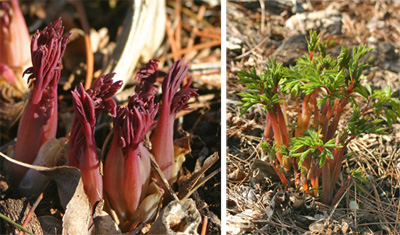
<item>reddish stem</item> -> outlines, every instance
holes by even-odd
[[[283,173],[278,170],[275,165],[276,164],[278,164],[275,160],[275,164],[273,163],[271,164],[273,168],[277,174],[281,181],[284,186],[287,186],[288,182],[286,178]]]
[[[332,206],[336,204],[339,200],[342,195],[347,188],[349,182],[351,178],[350,174],[347,179],[343,184],[339,190],[336,194],[331,204]]]

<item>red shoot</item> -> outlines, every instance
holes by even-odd
[[[192,82],[191,78],[180,90],[179,88],[187,74],[188,70],[188,65],[182,65],[184,60],[179,60],[174,64],[164,80],[162,86],[162,93],[163,91],[161,113],[156,128],[151,137],[152,145],[152,149],[151,151],[164,174],[164,175],[168,181],[172,178],[174,167],[173,127],[176,113],[180,110],[188,108],[187,102],[192,96],[199,95],[195,92],[198,90],[189,87]]]
[[[102,178],[100,174],[100,162],[97,153],[97,149],[94,136],[94,131],[96,120],[96,114],[104,110],[108,111],[114,116],[116,112],[116,102],[111,98],[121,86],[121,82],[112,83],[112,78],[115,74],[108,74],[102,76],[94,82],[91,88],[85,91],[83,85],[81,84],[72,92],[75,116],[72,126],[69,151],[69,165],[77,167],[81,170],[84,187],[86,193],[92,206],[103,197],[103,187]]]
[[[136,94],[130,98],[127,107],[117,107],[117,112],[113,122],[114,126],[113,136],[113,140],[105,162],[104,173],[104,185],[105,191],[112,207],[116,212],[121,221],[131,220],[134,213],[138,207],[139,202],[145,197],[150,178],[150,158],[148,150],[143,145],[143,141],[146,134],[155,123],[154,119],[158,109],[158,105],[154,104],[154,96],[140,96]]]
[[[17,141],[14,155],[14,159],[28,163],[32,163],[35,159],[41,145],[49,139],[55,137],[57,129],[58,108],[57,97],[57,87],[61,72],[61,60],[68,42],[70,34],[62,36],[64,29],[60,18],[53,23],[51,23],[42,31],[37,31],[32,38],[31,45],[32,66],[23,73],[30,74],[28,81],[31,81],[32,92],[23,114],[21,118],[17,136]],[[14,183],[18,184],[28,169],[14,164]]]

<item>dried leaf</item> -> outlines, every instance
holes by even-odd
[[[118,226],[111,217],[111,216],[106,213],[103,209],[104,205],[104,200],[103,200],[96,204],[95,211],[93,217],[95,229],[95,234],[121,234],[121,232]]]
[[[197,235],[197,229],[201,221],[201,216],[196,207],[195,202],[191,199],[187,199],[179,201],[173,201],[166,206],[162,211],[160,215],[147,234],[163,234],[167,235],[188,234],[192,234]]]
[[[181,180],[180,185],[178,197],[181,199],[188,198],[195,190],[206,182],[210,177],[212,174],[212,176],[217,173],[220,169],[219,170],[212,173],[203,179],[201,179],[206,171],[215,163],[216,163],[219,158],[218,153],[214,153],[214,154],[208,157],[204,162],[202,168],[194,173],[189,179],[185,180]]]
[[[64,165],[66,157],[65,154],[66,153],[65,149],[67,142],[67,138],[61,138],[57,139],[55,138],[51,138],[43,144],[40,148],[37,156],[32,165],[40,166],[51,167],[58,165]],[[24,196],[31,198],[36,197],[42,192],[50,180],[50,178],[40,173],[34,169],[29,169],[25,175],[18,188],[19,192]]]
[[[13,163],[32,169],[36,170],[49,177],[57,183],[60,200],[61,204],[65,210],[65,214],[63,218],[63,234],[88,234],[89,223],[91,215],[91,208],[87,197],[84,191],[80,170],[76,168],[64,166],[58,167],[51,167],[35,166],[15,160],[7,156],[0,152],[0,155],[7,160]]]
[[[158,186],[158,185],[153,182],[152,182],[149,187],[149,191],[147,197],[143,199],[143,200],[139,205],[131,220],[135,222],[149,223],[152,219],[153,220],[159,209],[160,201],[164,192],[165,191]]]

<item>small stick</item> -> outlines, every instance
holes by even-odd
[[[159,167],[157,162],[155,160],[153,155],[151,153],[150,156],[151,164],[153,168],[157,174],[157,176],[162,182],[167,189],[167,190],[172,198],[177,201],[180,201],[178,197],[176,196],[174,191],[170,185]]]
[[[31,235],[33,235],[35,234],[31,232],[24,227],[13,221],[9,218],[6,216],[0,213],[0,218],[3,219],[16,227],[27,233]]]
[[[261,31],[262,35],[264,33],[265,25],[265,4],[263,0],[259,0],[259,1],[261,8]]]
[[[205,38],[208,38],[216,40],[220,40],[221,39],[221,35],[220,33],[218,34],[208,32],[205,30],[201,31],[199,29],[196,33],[196,37],[197,36]]]
[[[191,51],[200,50],[202,49],[216,46],[221,45],[221,41],[219,40],[214,40],[212,41],[211,41],[199,44],[196,45],[191,48],[186,48],[179,51],[174,52],[168,54],[167,57],[170,58],[175,58],[176,55],[179,59],[179,55],[181,55],[187,53]],[[161,62],[166,61],[167,58],[164,56],[159,59]],[[172,48],[172,42],[171,45],[171,49],[173,52]]]
[[[207,226],[208,222],[208,217],[206,216],[204,216],[203,221],[202,230],[201,231],[201,235],[205,235],[206,233]]]
[[[40,202],[43,198],[43,193],[41,193],[38,198],[37,198],[35,202],[28,213],[25,220],[22,225],[24,227],[26,227],[28,225],[29,221],[32,216],[32,215]],[[19,235],[23,235],[24,233],[24,232],[22,229],[19,233]]]
[[[72,1],[68,1],[73,4],[75,7],[78,13],[79,18],[83,29],[85,33],[84,37],[85,43],[86,56],[87,68],[85,84],[85,88],[86,90],[90,88],[92,81],[94,70],[94,56],[92,50],[90,38],[90,28],[86,13],[83,5],[81,1],[81,0],[76,1],[70,0]]]
[[[175,6],[175,17],[176,23],[175,21],[176,28],[175,32],[176,44],[176,48],[179,50],[181,50],[182,44],[182,22],[181,17],[182,7],[181,0],[177,0]]]
[[[173,33],[173,31],[171,27],[171,23],[169,20],[168,16],[166,14],[166,31],[172,53],[168,54],[169,59],[170,58],[174,58],[174,59],[176,62],[179,58],[179,54],[177,53],[178,49],[177,50],[175,39]],[[161,62],[161,59],[160,60]]]
[[[199,30],[199,28],[197,24],[193,27],[188,43],[187,44],[187,48],[189,48],[193,47],[194,43],[195,43],[195,39]],[[203,19],[206,9],[205,5],[201,5],[197,17],[199,20]],[[189,53],[186,53],[185,58],[187,58],[189,61]]]

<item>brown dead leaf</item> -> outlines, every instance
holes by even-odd
[[[219,158],[218,153],[214,153],[214,154],[208,157],[204,162],[202,168],[191,175],[189,179],[181,179],[179,183],[178,181],[179,186],[180,184],[178,198],[183,199],[187,198],[202,185],[209,179],[220,171],[220,169],[217,170],[209,174],[208,176],[204,177],[203,176],[208,169],[214,164],[218,161]]]
[[[65,210],[65,213],[63,219],[63,230],[62,234],[88,234],[89,224],[91,217],[91,207],[88,198],[85,193],[84,190],[79,169],[72,167],[65,166],[57,167],[50,167],[36,166],[21,162],[20,162],[9,157],[0,152],[0,156],[9,161],[15,164],[36,170],[49,177],[57,183],[58,191],[61,204]]]
[[[117,225],[111,217],[111,216],[106,213],[103,209],[104,205],[104,200],[103,200],[98,203],[97,204],[95,208],[93,217],[95,229],[95,234],[121,234],[121,232]]]
[[[201,216],[199,212],[196,207],[196,203],[191,199],[184,199],[186,200],[177,201],[175,200],[169,203],[162,211],[160,215],[147,234],[164,234],[168,235],[179,234],[198,234],[197,229],[201,221]]]
[[[239,181],[243,180],[246,176],[246,174],[240,166],[239,168],[237,168],[229,174],[228,174],[227,178],[230,180],[235,181]]]

